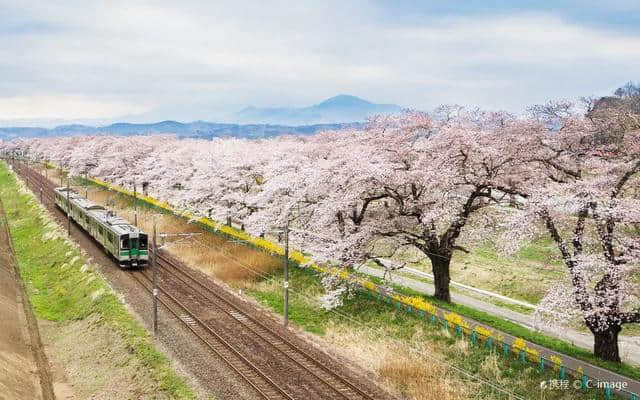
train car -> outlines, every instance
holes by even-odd
[[[55,204],[67,214],[99,243],[104,247],[105,251],[115,258],[122,268],[137,267],[145,266],[148,262],[148,236],[137,228],[118,216],[114,213],[80,196],[71,190],[64,187],[54,188]]]

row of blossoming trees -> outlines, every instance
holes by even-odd
[[[560,103],[532,109],[537,112],[525,118],[500,113],[444,107],[429,115],[413,111],[397,116],[372,118],[366,130],[327,132],[309,137],[284,136],[267,140],[216,139],[208,141],[159,136],[116,137],[110,136],[52,138],[0,143],[1,150],[8,152],[18,149],[41,159],[47,158],[79,174],[87,173],[130,188],[133,183],[149,182],[150,194],[205,216],[223,220],[230,216],[244,221],[247,230],[258,235],[292,221],[292,242],[313,254],[316,259],[353,267],[367,260],[382,261],[408,249],[429,259],[432,264],[436,298],[450,302],[450,262],[455,251],[467,252],[488,234],[500,232],[505,253],[516,251],[520,245],[544,234],[553,238],[567,270],[567,279],[553,287],[540,305],[540,319],[568,321],[579,316],[595,336],[595,355],[607,360],[620,361],[617,338],[623,324],[640,323],[640,300],[638,294],[640,249],[640,131],[627,131],[624,135],[606,136],[612,122],[579,116]]]

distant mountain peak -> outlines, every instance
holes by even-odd
[[[297,108],[288,108],[284,107],[278,108],[271,107],[267,108],[247,107],[235,114],[239,122],[250,123],[284,124],[293,125],[353,122],[362,122],[372,115],[381,114],[390,114],[400,112],[403,108],[394,104],[376,104],[355,96],[346,94],[339,94],[312,106]]]
[[[370,105],[374,104],[370,102],[356,96],[343,94],[338,95],[325,100],[318,104],[318,106],[342,106],[365,105]]]

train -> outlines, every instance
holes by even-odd
[[[104,247],[105,251],[115,259],[121,268],[133,268],[146,266],[149,260],[148,235],[107,209],[81,196],[69,188],[63,187],[54,188],[54,198],[55,204],[88,233],[93,238]]]

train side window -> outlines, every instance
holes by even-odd
[[[125,250],[129,249],[129,242],[128,237],[123,236],[120,241],[120,248]]]

